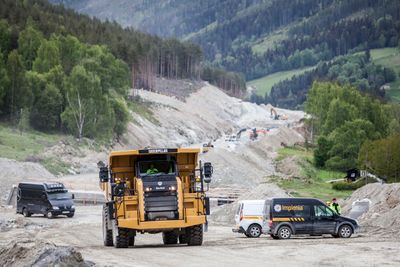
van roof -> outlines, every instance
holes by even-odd
[[[287,198],[272,198],[273,201],[287,201],[289,202],[294,201],[292,202],[299,201],[321,201],[321,200],[314,198],[309,198],[293,197],[289,197]]]
[[[239,203],[250,204],[262,204],[266,201],[264,200],[242,200],[237,203],[241,204]]]

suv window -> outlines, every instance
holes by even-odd
[[[332,211],[327,207],[323,205],[315,205],[314,208],[315,216],[318,217],[329,217],[334,215]]]

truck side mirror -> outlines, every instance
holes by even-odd
[[[107,182],[109,181],[108,174],[108,168],[106,167],[100,167],[99,176],[100,182],[105,183],[103,182]]]
[[[211,163],[209,162],[205,162],[203,166],[204,181],[205,183],[209,183],[211,182],[211,178],[213,173],[213,167]]]

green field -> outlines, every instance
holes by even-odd
[[[371,50],[371,57],[374,63],[386,67],[391,68],[396,71],[397,76],[397,80],[389,84],[391,88],[387,91],[387,95],[392,101],[400,102],[400,50],[397,48],[383,48],[381,49],[375,49]]]
[[[256,88],[256,94],[261,96],[265,96],[265,94],[270,92],[273,85],[274,85],[283,80],[292,78],[293,76],[301,74],[305,72],[314,68],[315,67],[306,67],[304,68],[291,70],[287,71],[277,72],[263,77],[255,80],[250,81],[246,84]]]
[[[330,180],[343,178],[345,175],[344,173],[322,169],[315,168],[312,164],[313,158],[313,154],[312,150],[307,150],[299,148],[283,148],[278,153],[277,160],[281,160],[289,156],[297,156],[304,159],[305,164],[301,166],[305,179],[300,179],[296,178],[290,179],[284,179],[277,177],[272,179],[282,188],[291,193],[291,195],[298,197],[312,197],[327,201],[333,198],[333,197],[344,198],[348,197],[353,191],[340,191],[332,189],[332,184],[326,182]]]
[[[31,130],[21,133],[16,129],[4,124],[0,124],[0,157],[5,158],[13,159],[23,161],[30,157],[34,157],[45,149],[45,148],[55,144],[61,139],[60,135],[47,134]]]

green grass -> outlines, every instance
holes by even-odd
[[[347,198],[353,191],[340,191],[332,189],[332,184],[326,182],[335,179],[339,179],[344,177],[345,173],[315,168],[312,163],[313,161],[313,154],[312,150],[308,150],[290,147],[288,148],[283,148],[279,150],[277,160],[281,160],[290,156],[297,156],[303,159],[303,164],[301,164],[302,172],[305,178],[306,179],[300,179],[296,178],[290,179],[284,179],[277,177],[273,177],[272,180],[278,184],[282,188],[290,192],[293,196],[300,197],[311,197],[320,199],[324,201],[328,201],[334,197],[341,198]]]
[[[301,74],[305,72],[314,68],[315,67],[306,67],[304,68],[291,70],[287,71],[277,72],[263,77],[255,80],[250,81],[246,84],[256,88],[256,94],[261,96],[265,96],[266,93],[270,93],[272,86],[283,80],[292,78],[293,76]]]
[[[396,72],[397,76],[397,80],[389,84],[390,88],[387,92],[387,96],[392,100],[396,102],[400,102],[400,50],[397,48],[384,48],[380,49],[371,49],[371,55],[372,61],[376,64],[381,65],[385,67],[392,68]]]
[[[286,148],[282,148],[278,151],[278,155],[277,160],[279,161],[287,157],[292,156],[298,156],[307,160],[312,160],[313,156],[313,152],[310,150],[303,149],[294,147],[284,147]]]
[[[0,157],[5,158],[13,159],[21,161],[25,160],[29,157],[33,157],[41,152],[47,147],[53,145],[61,139],[60,135],[47,134],[31,130],[22,133],[6,124],[0,124]]]

